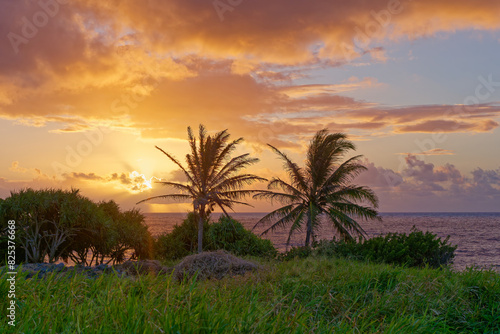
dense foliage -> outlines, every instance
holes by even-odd
[[[301,259],[306,258],[312,255],[313,255],[313,247],[309,246],[300,246],[296,247],[293,247],[285,252],[278,254],[277,259],[280,261],[289,261],[295,259]]]
[[[163,233],[156,237],[154,243],[154,250],[155,258],[167,260],[178,259],[193,253],[196,252],[198,245],[198,215],[191,212],[183,222],[179,225],[176,224],[171,233]],[[206,232],[209,227],[208,221],[204,220],[204,233],[203,237],[204,241],[203,244],[206,244]]]
[[[132,251],[136,257],[149,257],[151,249],[151,237],[145,224],[143,215],[136,210],[121,212],[114,201],[95,203],[80,194],[78,190],[67,191],[51,189],[36,190],[26,189],[13,193],[0,203],[1,240],[5,243],[7,222],[15,219],[16,233],[16,262],[54,262],[61,258],[89,265],[101,263],[105,261],[122,262],[127,251]],[[5,261],[5,254],[1,253],[0,261]],[[5,253],[6,247],[2,247],[1,251]]]
[[[449,244],[449,236],[443,239],[428,231],[424,233],[413,227],[412,231],[408,234],[402,233],[390,233],[383,236],[379,236],[362,241],[357,242],[335,241],[323,241],[316,245],[316,252],[321,255],[334,256],[338,256],[376,262],[381,262],[414,267],[422,267],[426,265],[435,268],[452,263],[457,246]]]
[[[222,249],[226,250],[236,255],[245,255],[267,257],[272,257],[276,256],[277,252],[270,240],[262,239],[258,237],[250,231],[245,229],[242,224],[235,220],[222,215],[217,222],[210,224],[205,219],[203,242],[204,247],[203,250],[208,251]],[[177,259],[196,252],[198,237],[197,228],[198,216],[191,212],[181,225],[175,225],[171,233],[164,233],[158,236],[155,241],[155,256],[160,259],[170,260]]]
[[[242,224],[235,220],[224,215],[219,218],[218,222],[211,224],[207,234],[207,250],[213,250],[224,249],[236,255],[244,256],[246,255],[273,258],[277,255],[277,251],[270,240],[260,238],[250,231],[244,228]]]

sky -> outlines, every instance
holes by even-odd
[[[500,65],[500,3],[496,0],[375,0],[371,1],[223,0],[156,0],[142,1],[50,0],[28,1],[0,0],[0,198],[23,188],[76,188],[95,201],[115,199],[125,210],[136,206],[144,212],[186,212],[188,205],[162,201],[134,204],[145,198],[171,192],[155,180],[179,180],[178,170],[154,145],[183,160],[189,149],[186,141],[188,125],[195,128],[201,123],[214,132],[227,129],[233,138],[245,138],[235,154],[249,153],[261,160],[247,171],[267,178],[286,177],[279,159],[265,144],[275,145],[301,165],[308,142],[319,129],[346,133],[358,148],[350,156],[361,153],[367,170],[352,182],[372,188],[379,197],[381,212],[500,212]],[[271,204],[249,200],[253,207],[236,207],[236,211],[269,211]],[[265,189],[266,183],[252,185],[254,189]]]

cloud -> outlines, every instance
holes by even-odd
[[[366,160],[365,159],[364,164],[367,170],[361,173],[355,180],[356,184],[365,185],[376,188],[387,188],[399,186],[403,181],[403,177],[398,173],[393,171],[393,170],[375,166],[375,164]]]
[[[433,183],[451,181],[455,183],[463,183],[463,177],[459,171],[452,165],[448,164],[435,168],[434,164],[430,163],[426,163],[415,156],[410,155],[405,158],[407,168],[403,170],[402,175],[412,180],[429,186],[432,188],[439,188]]]
[[[434,148],[436,149],[432,149],[425,151],[420,152],[404,153],[396,153],[399,155],[412,155],[416,156],[421,155],[453,155],[455,154],[453,150],[449,150],[438,148]]]
[[[22,167],[18,161],[13,161],[9,170],[17,173],[24,174],[31,174],[34,180],[48,180],[53,179],[55,178],[43,173],[42,172],[39,168],[28,168]]]
[[[88,181],[100,183],[110,183],[121,186],[123,188],[133,192],[141,192],[152,188],[152,182],[155,180],[159,180],[156,177],[146,178],[146,176],[136,171],[128,173],[113,173],[107,176],[100,176],[93,173],[72,172],[72,173],[63,175],[66,180],[73,182],[84,181]]]
[[[364,129],[367,136],[374,129],[397,133],[434,131],[443,128],[442,132],[490,131],[499,125],[494,119],[500,115],[500,106],[481,105],[466,112],[470,119],[459,119],[464,113],[454,113],[461,106],[412,106],[405,108],[390,108],[340,95],[356,89],[377,89],[382,85],[374,78],[354,78],[339,84],[306,85],[295,83],[313,69],[339,66],[346,63],[346,52],[354,48],[353,58],[369,52],[374,60],[385,61],[384,50],[375,44],[387,39],[414,38],[463,29],[495,30],[500,27],[495,12],[500,6],[496,1],[471,1],[424,0],[416,2],[401,1],[400,6],[386,0],[362,1],[276,1],[271,4],[263,0],[244,2],[224,14],[223,22],[212,2],[153,0],[149,2],[77,0],[65,4],[52,0],[53,7],[46,23],[36,28],[36,33],[14,48],[9,38],[0,39],[0,74],[0,116],[31,126],[45,126],[50,123],[57,123],[59,133],[83,131],[103,124],[121,129],[130,128],[141,133],[144,138],[184,138],[186,126],[194,119],[210,128],[227,128],[260,144],[265,142],[259,139],[267,136],[271,143],[293,147],[295,141],[319,129],[318,124],[326,124],[333,129]],[[24,35],[34,18],[48,12],[36,1],[5,1],[0,4],[0,36]],[[266,132],[284,119],[291,124],[288,134],[273,130],[273,136],[262,135],[262,129]]]
[[[404,161],[404,166],[398,171],[378,166],[367,160],[363,162],[367,169],[354,180],[355,184],[371,187],[380,198],[380,211],[454,211],[458,209],[474,211],[492,211],[497,209],[500,198],[500,166],[496,169],[475,168],[470,174],[466,174],[450,163],[438,166],[422,160],[415,156],[408,156]],[[156,178],[135,172],[119,172],[102,175],[91,172],[74,172],[58,179],[51,177],[34,177],[28,180],[17,180],[0,177],[0,196],[5,198],[12,191],[30,187],[37,189],[45,188],[82,189],[82,194],[94,200],[107,200],[111,198],[121,202],[125,208],[130,208],[146,197],[170,193],[176,190],[153,184]],[[259,168],[255,174],[269,177],[276,176],[288,178],[281,169]],[[37,168],[25,168],[15,162],[10,167],[17,173],[33,173]],[[182,182],[181,176],[178,171],[171,173],[165,180]],[[249,201],[264,212],[269,209],[266,203]],[[251,188],[262,189],[262,184],[256,185]],[[40,170],[40,175],[47,175]]]
[[[351,77],[347,82],[340,84],[333,85],[329,84],[312,84],[304,85],[286,86],[281,89],[280,93],[286,94],[289,98],[300,98],[310,96],[325,95],[336,94],[360,89],[360,88],[381,86],[377,79],[373,78],[365,78],[361,80],[355,77]]]
[[[448,120],[431,120],[412,125],[408,125],[397,128],[396,132],[415,132],[434,133],[463,132],[488,132],[498,127],[498,123],[492,120],[487,120],[475,122],[463,122]]]
[[[397,1],[375,0],[368,2],[360,0],[327,2],[316,0],[307,2],[280,0],[272,3],[262,0],[241,3],[221,15],[212,2],[187,1],[177,0],[166,2],[159,0],[149,1],[145,4],[132,1],[110,1],[83,0],[74,2],[71,6],[86,14],[82,19],[93,18],[98,27],[112,27],[112,32],[132,44],[141,44],[160,52],[169,52],[177,54],[202,53],[211,58],[252,58],[260,61],[281,64],[305,63],[318,60],[343,59],[350,49],[353,56],[373,51],[375,56],[380,58],[381,49],[376,43],[384,39],[397,39],[407,36],[414,38],[432,35],[438,32],[454,32],[460,29],[473,29],[494,30],[500,26],[497,15],[500,5],[493,0],[472,2],[465,0],[450,2],[446,0]]]
[[[381,210],[386,212],[397,211],[438,211],[443,212],[460,210],[479,211],[492,211],[497,210],[500,197],[500,168],[493,170],[474,169],[470,174],[465,174],[453,165],[448,163],[437,167],[432,163],[426,162],[415,156],[409,155],[405,160],[399,171],[379,167],[368,161],[363,162],[368,169],[355,179],[355,183],[371,187],[379,197]]]

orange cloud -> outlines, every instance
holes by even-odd
[[[458,132],[487,132],[497,128],[499,124],[497,122],[490,120],[479,121],[474,123],[470,122],[462,122],[450,120],[431,120],[416,124],[399,127],[397,128],[397,132],[420,132],[435,133]]]
[[[201,2],[192,0],[148,1],[45,0],[53,6],[49,10],[36,1],[3,1],[0,5],[0,36],[11,36],[0,40],[0,116],[31,126],[59,125],[57,132],[79,132],[101,125],[134,131],[146,138],[184,138],[187,125],[202,123],[213,129],[229,128],[237,136],[243,136],[254,144],[272,143],[284,147],[299,147],[298,141],[326,125],[335,130],[356,129],[369,136],[374,129],[389,132],[430,132],[443,128],[443,132],[490,131],[499,125],[495,120],[500,114],[500,106],[482,105],[465,113],[452,111],[456,106],[413,106],[405,108],[391,108],[339,95],[356,89],[375,88],[381,85],[373,78],[355,79],[339,84],[304,85],[294,82],[309,70],[342,65],[360,55],[370,53],[373,59],[384,62],[385,52],[377,43],[388,39],[411,38],[462,29],[499,29],[498,13],[499,1],[434,0],[404,1],[387,0],[355,1],[246,1],[221,15],[211,1]],[[46,22],[38,21],[45,15]]]

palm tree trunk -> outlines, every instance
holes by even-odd
[[[202,250],[203,244],[203,234],[204,212],[205,207],[204,205],[200,205],[199,207],[199,211],[198,230],[198,253],[202,253],[203,249]]]
[[[310,209],[307,215],[307,220],[306,235],[305,246],[309,246],[310,242],[310,240],[312,232],[312,222],[311,211]]]

